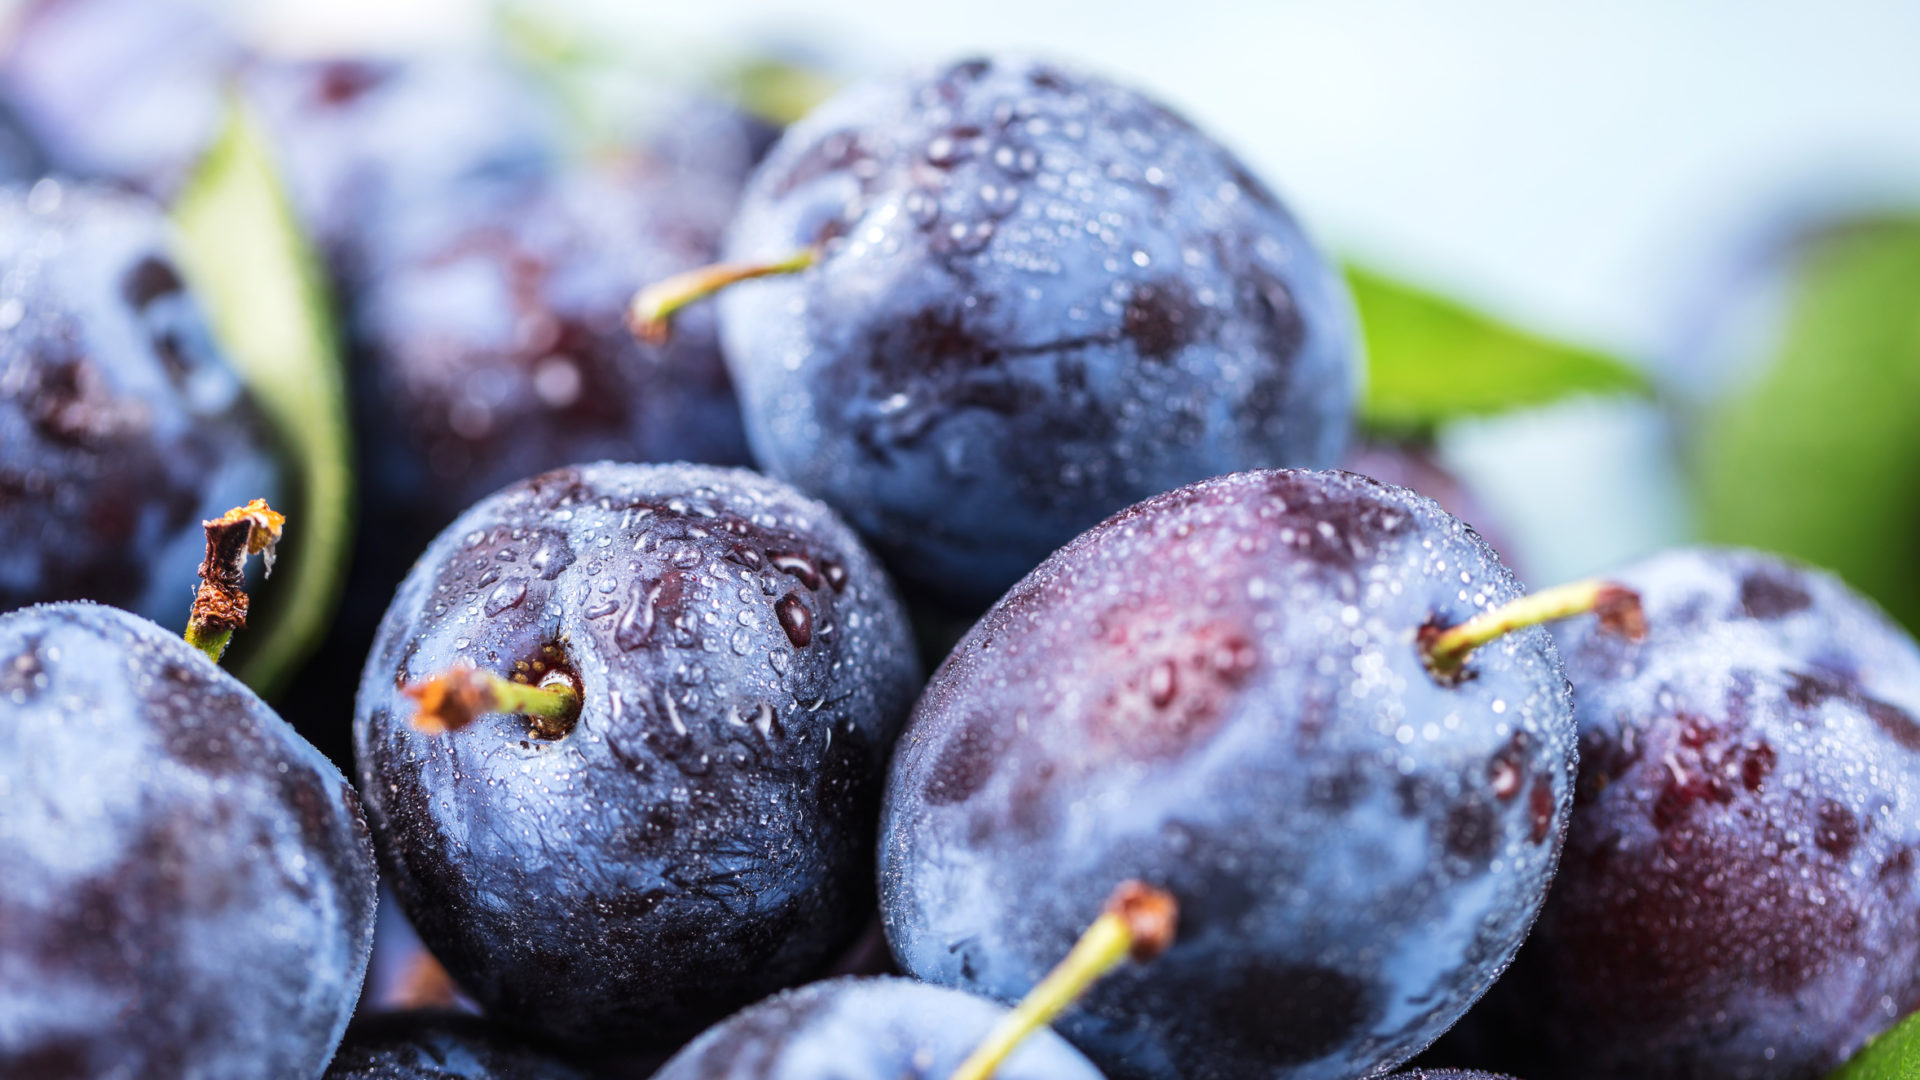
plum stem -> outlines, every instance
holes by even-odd
[[[277,546],[284,528],[285,516],[271,509],[265,499],[254,499],[243,506],[233,508],[218,518],[203,521],[206,538],[206,552],[198,570],[200,581],[183,637],[218,665],[235,631],[245,626],[250,601],[245,591],[244,569],[249,556],[261,554],[266,571],[270,576]]]
[[[799,272],[815,265],[820,257],[820,249],[808,247],[776,260],[761,262],[718,263],[684,272],[647,286],[637,293],[629,307],[628,326],[636,338],[651,344],[664,344],[670,337],[672,316],[683,307],[706,298],[735,283],[758,278]]]
[[[1593,612],[1600,618],[1602,628],[1632,640],[1644,638],[1646,627],[1639,593],[1618,583],[1596,579],[1556,586],[1522,597],[1447,629],[1432,623],[1421,628],[1416,641],[1426,668],[1442,683],[1457,683],[1472,652],[1480,646],[1515,630]]]
[[[1177,923],[1178,905],[1170,893],[1130,880],[1117,888],[1098,917],[1088,928],[1066,956],[1013,1010],[1004,1016],[951,1075],[950,1080],[987,1080],[1028,1035],[1048,1024],[1083,995],[1097,981],[1130,959],[1142,963],[1159,955],[1171,945]]]
[[[523,683],[465,664],[458,664],[432,679],[402,687],[402,692],[419,704],[412,721],[415,728],[432,735],[461,730],[487,714],[502,713],[523,715],[531,721],[536,735],[555,739],[570,730],[579,716],[581,695],[570,676],[553,671],[538,685]]]

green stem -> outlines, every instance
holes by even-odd
[[[233,629],[225,627],[207,627],[190,623],[185,632],[185,638],[190,645],[204,653],[216,666],[220,663],[233,637]]]
[[[1418,642],[1425,665],[1436,678],[1449,682],[1459,677],[1469,656],[1476,648],[1515,630],[1588,613],[1598,614],[1604,628],[1636,640],[1645,635],[1645,626],[1638,593],[1614,582],[1590,580],[1545,589],[1478,615],[1452,628],[1429,627],[1422,630]]]
[[[1030,1034],[1044,1027],[1079,999],[1093,984],[1131,958],[1144,962],[1170,946],[1178,910],[1170,894],[1133,882],[1123,883],[1066,957],[1005,1016],[957,1068],[949,1080],[987,1080]]]
[[[632,301],[628,315],[629,328],[640,340],[655,344],[663,343],[670,337],[671,317],[685,306],[708,297],[733,284],[751,279],[799,272],[816,265],[820,254],[818,248],[805,248],[775,261],[752,263],[719,263],[684,272],[643,288]]]

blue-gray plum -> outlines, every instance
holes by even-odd
[[[1539,926],[1488,1007],[1498,1012],[1481,1043],[1496,1050],[1520,1024],[1540,1035],[1545,1060],[1529,1071],[1552,1076],[1793,1080],[1823,1076],[1877,1032],[1920,1005],[1920,904],[1915,855],[1920,846],[1920,648],[1879,610],[1828,574],[1769,555],[1734,549],[1693,548],[1659,554],[1616,575],[1645,598],[1648,634],[1640,644],[1592,634],[1576,623],[1559,630],[1579,722],[1581,769],[1566,855]]]
[[[666,1063],[653,1080],[946,1080],[1008,1010],[979,996],[895,977],[835,979],[784,992],[750,1007],[707,1031]],[[1028,1036],[994,1074],[996,1080],[1103,1080],[1098,1070],[1059,1036],[1045,1029]]]
[[[0,609],[55,599],[91,599],[123,606],[170,626],[181,624],[188,613],[204,544],[200,522],[252,498],[277,496],[281,469],[273,441],[239,378],[218,347],[169,253],[171,233],[158,207],[135,195],[45,178],[29,187],[0,187]]]
[[[760,466],[840,509],[905,578],[957,601],[988,602],[1075,534],[1136,500],[1205,477],[1253,467],[1334,465],[1345,448],[1355,380],[1356,339],[1345,285],[1269,189],[1227,150],[1148,97],[1100,79],[1025,59],[990,57],[849,88],[787,131],[752,179],[729,237],[727,260],[757,263],[817,249],[811,269],[734,286],[721,299],[721,335]]]
[[[112,607],[66,602],[0,614],[0,914],[0,1075],[41,1080],[188,1076],[219,1080],[319,1077],[349,1020],[367,967],[375,908],[374,855],[357,797],[342,775],[247,689],[173,632]]]
[[[909,975],[1007,1000],[1019,998],[1066,950],[1117,881],[1136,878],[1172,892],[1182,911],[1178,940],[1152,964],[1112,974],[1057,1026],[1111,1076],[1130,1078],[1342,1078],[1382,1072],[1411,1057],[1455,1021],[1508,963],[1544,899],[1573,799],[1574,740],[1571,704],[1557,649],[1541,627],[1522,628],[1483,644],[1454,678],[1435,677],[1423,657],[1424,627],[1453,626],[1523,595],[1519,584],[1477,534],[1426,498],[1349,473],[1284,470],[1242,473],[1187,486],[1129,508],[1073,541],[1013,588],[968,634],[932,679],[902,737],[888,782],[880,851],[881,912],[893,951]]]
[[[361,1018],[350,1027],[323,1080],[585,1080],[582,1073],[548,1053],[514,1040],[500,1025],[465,1013],[426,1010],[377,1014]]]
[[[905,616],[879,563],[827,507],[751,472],[702,466],[600,463],[544,473],[480,501],[436,539],[400,588],[367,660],[354,728],[360,773],[393,888],[424,942],[489,1015],[574,1044],[609,1049],[675,1043],[747,1003],[824,969],[861,931],[872,908],[872,841],[887,756],[920,681]],[[463,664],[528,683],[565,686],[579,704],[561,723],[496,712],[451,733],[425,734],[407,691]]]

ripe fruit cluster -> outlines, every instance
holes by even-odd
[[[275,62],[147,0],[53,0],[25,15],[1,71],[0,317],[0,815],[0,1076],[586,1078],[1357,1080],[1416,1064],[1489,1066],[1538,1077],[1813,1078],[1920,1003],[1920,647],[1832,577],[1754,551],[1679,549],[1598,580],[1530,592],[1478,532],[1424,494],[1330,466],[1349,458],[1357,334],[1343,282],[1262,180],[1188,122],[1126,87],[1027,58],[971,59],[851,88],[781,135],[727,108],[693,105],[650,141],[580,163],[538,100],[495,65]],[[303,733],[216,665],[247,612],[245,561],[301,526],[248,499],[280,495],[283,451],[205,328],[152,195],[168,193],[205,132],[153,122],[142,80],[179,90],[234,81],[269,119],[296,214],[323,254],[344,308],[365,494],[351,604],[292,699]],[[417,1010],[382,1014],[363,1001],[379,876],[419,937]],[[72,76],[139,31],[196,45],[104,80]],[[343,750],[350,730],[357,789],[308,740]],[[1499,1077],[1416,1066],[1408,1080]]]

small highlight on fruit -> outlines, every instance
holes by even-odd
[[[1639,594],[1626,586],[1603,580],[1589,580],[1549,588],[1507,603],[1450,628],[1428,622],[1416,635],[1416,646],[1427,669],[1441,684],[1452,685],[1466,677],[1466,662],[1476,648],[1515,630],[1590,613],[1597,616],[1602,629],[1632,641],[1644,639],[1646,624]]]
[[[686,271],[641,289],[630,304],[628,326],[633,335],[642,342],[655,345],[664,344],[671,338],[671,317],[682,308],[706,298],[735,283],[758,278],[799,272],[815,265],[820,257],[819,248],[805,248],[779,260],[755,263],[719,263]]]
[[[402,687],[402,692],[419,704],[411,723],[417,730],[434,735],[458,731],[491,713],[520,714],[528,719],[532,734],[540,738],[559,738],[571,730],[580,712],[581,694],[569,676],[559,672],[550,673],[538,686],[519,682],[461,663],[428,680]]]
[[[230,642],[234,631],[245,627],[249,600],[245,590],[244,569],[248,557],[261,555],[266,572],[270,577],[286,518],[272,509],[264,499],[255,499],[216,518],[203,521],[207,550],[198,570],[200,581],[184,636],[188,642],[218,664]]]
[[[1076,1002],[1093,984],[1128,960],[1142,964],[1162,955],[1173,942],[1177,928],[1178,904],[1169,893],[1134,880],[1122,883],[1109,898],[1100,916],[1091,924],[1066,957],[1008,1013],[956,1069],[949,1080],[987,1080],[1028,1035],[1045,1026]]]

